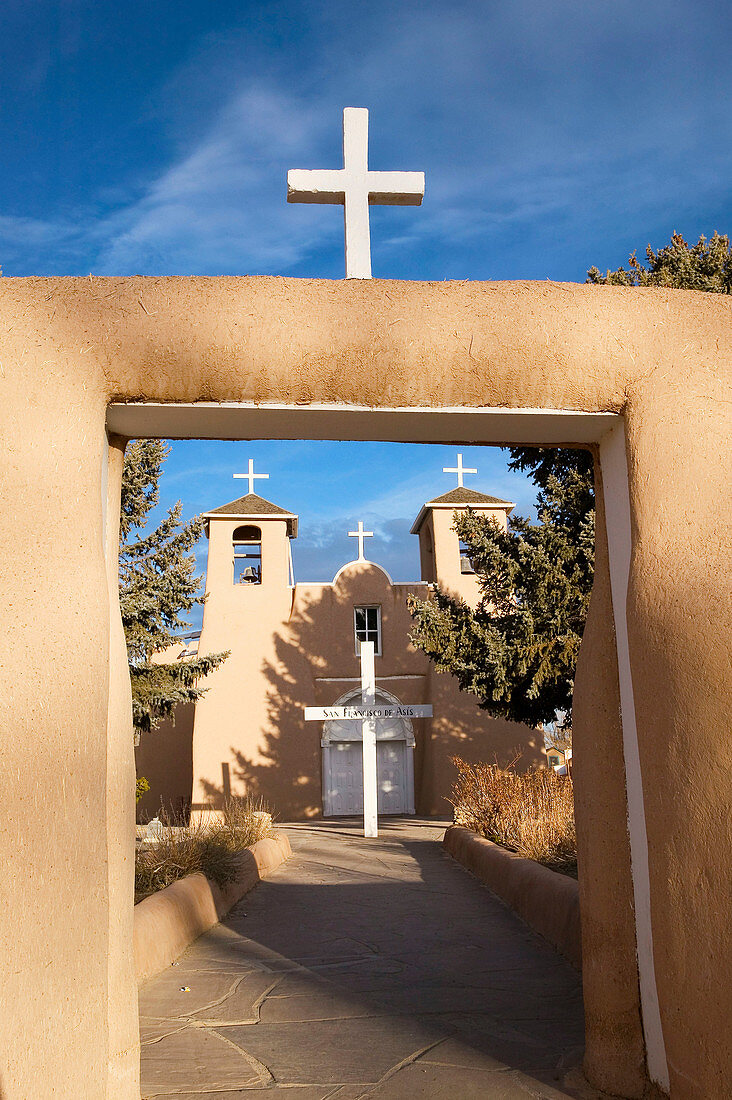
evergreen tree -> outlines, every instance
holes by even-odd
[[[410,640],[430,657],[439,671],[454,674],[461,689],[477,695],[480,706],[494,715],[529,724],[551,723],[560,711],[570,726],[574,671],[592,585],[594,561],[594,498],[592,457],[587,451],[510,447],[510,469],[528,472],[538,489],[538,523],[511,516],[507,534],[484,515],[468,511],[455,513],[455,531],[467,546],[479,581],[481,598],[475,611],[437,587],[433,598],[424,601],[411,596],[408,603],[415,623]],[[649,245],[646,251],[647,267],[638,262],[634,252],[627,266],[602,275],[595,266],[588,271],[589,284],[689,289],[721,293],[732,293],[732,254],[728,237],[715,233],[708,242],[703,236],[691,248],[679,234],[673,233],[670,244],[655,252]]]
[[[532,725],[553,720],[557,711],[571,712],[573,676],[592,584],[594,557],[594,519],[591,454],[581,451],[540,451],[530,448],[514,448],[510,465],[514,469],[530,469],[532,478],[539,487],[537,524],[520,517],[510,517],[508,533],[487,516],[468,510],[455,513],[455,531],[468,548],[480,587],[481,599],[475,611],[437,586],[433,599],[408,598],[415,623],[410,639],[432,659],[438,671],[453,673],[462,689],[478,696],[480,706],[497,716]]]
[[[171,716],[177,704],[196,701],[205,691],[198,682],[221,664],[228,654],[220,653],[172,663],[152,663],[153,655],[173,644],[177,635],[189,625],[182,616],[203,601],[200,578],[195,577],[195,559],[191,551],[203,530],[203,519],[198,517],[181,524],[181,502],[177,503],[154,531],[144,535],[148,515],[159,499],[158,483],[163,463],[169,452],[163,440],[139,440],[131,442],[126,451],[122,484],[120,536],[120,602],[132,686],[134,727],[139,731],[153,730],[163,717]]]
[[[646,249],[647,268],[637,260],[635,251],[629,258],[628,269],[621,267],[604,275],[595,267],[589,269],[587,282],[598,285],[611,285],[672,288],[732,294],[732,256],[728,235],[719,235],[715,230],[709,241],[702,235],[696,245],[690,247],[681,235],[674,231],[670,243],[655,253],[649,243]]]

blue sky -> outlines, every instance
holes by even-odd
[[[391,443],[288,441],[188,441],[172,444],[161,485],[161,502],[148,521],[153,525],[173,501],[183,499],[186,517],[205,512],[248,493],[248,482],[234,479],[233,474],[247,471],[250,457],[257,473],[268,473],[268,479],[255,481],[255,492],[300,516],[299,533],[292,546],[296,580],[330,581],[340,566],[358,556],[357,541],[347,533],[357,529],[359,519],[374,536],[365,540],[365,556],[383,566],[395,581],[419,580],[418,539],[408,532],[423,503],[456,487],[456,475],[443,473],[443,467],[455,468],[458,450],[452,446]],[[465,475],[465,485],[515,503],[522,514],[531,515],[536,491],[523,475],[507,470],[505,453],[497,447],[462,446],[463,466],[477,469],[477,474]],[[205,571],[207,544],[203,537],[197,549],[198,566]]]
[[[427,189],[423,208],[372,210],[374,275],[422,279],[584,279],[588,265],[617,266],[634,249],[665,242],[675,228],[690,237],[729,229],[732,140],[729,51],[732,5],[701,0],[535,0],[312,2],[141,0],[4,0],[0,24],[0,262],[5,274],[285,274],[342,278],[342,219],[335,209],[284,203],[286,169],[339,166],[342,106],[367,106],[371,113],[371,167],[426,171]]]
[[[732,126],[729,53],[732,5],[701,0],[490,0],[340,2],[157,0],[4,0],[0,21],[0,260],[5,275],[270,274],[343,277],[343,216],[332,207],[289,205],[284,201],[287,168],[340,167],[342,107],[370,108],[370,167],[425,171],[427,187],[422,208],[371,208],[374,276],[414,279],[548,279],[583,281],[588,266],[617,267],[635,249],[663,245],[675,229],[690,239],[731,230]],[[269,495],[301,512],[301,575],[328,576],[344,557],[340,543],[326,548],[324,531],[336,536],[354,508],[384,533],[382,561],[400,577],[413,576],[414,550],[393,560],[386,533],[402,530],[424,497],[448,485],[440,469],[454,458],[442,449],[390,449],[322,444],[188,444],[176,445],[162,490],[165,504],[181,495],[186,515],[237,496],[223,469],[244,465],[250,453],[270,470]],[[506,484],[525,511],[534,494],[508,477],[500,452],[483,452],[475,486],[503,496]],[[337,469],[339,481],[324,512],[324,480]]]

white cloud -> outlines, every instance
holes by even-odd
[[[313,244],[319,234],[314,226],[294,237],[289,226],[293,209],[286,204],[286,166],[312,152],[322,120],[314,108],[307,107],[276,89],[253,86],[235,96],[222,109],[203,138],[149,186],[143,197],[107,220],[105,227],[108,237],[98,259],[98,273],[119,273],[148,268],[158,257],[163,270],[185,273],[200,271],[276,271],[297,262],[304,248]]]
[[[73,225],[33,218],[4,215],[0,215],[0,238],[11,245],[44,246],[51,247],[71,240],[78,236],[79,230]]]

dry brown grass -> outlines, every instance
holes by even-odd
[[[453,788],[451,801],[454,807],[456,824],[466,827],[503,846],[552,869],[577,877],[577,859],[572,778],[558,776],[552,771],[539,769],[518,773],[511,767],[504,770],[496,764],[469,764],[456,756],[452,760],[458,771],[458,779]]]
[[[159,841],[138,846],[135,861],[135,903],[189,874],[201,873],[221,887],[225,887],[236,878],[239,853],[258,840],[274,835],[271,816],[261,801],[256,802],[249,798],[232,798],[224,805],[223,818],[214,815],[186,826],[165,825]]]

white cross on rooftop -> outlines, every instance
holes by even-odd
[[[367,537],[373,537],[373,533],[364,530],[362,521],[359,519],[358,526],[358,530],[353,532],[348,533],[349,537],[354,537],[358,539],[359,547],[359,556],[357,560],[366,560],[364,556],[364,539]]]
[[[477,473],[477,469],[473,468],[467,468],[463,466],[463,457],[461,453],[458,453],[457,460],[457,466],[454,468],[443,468],[443,472],[450,473],[456,473],[458,476],[458,487],[464,487],[463,478],[466,473],[470,474]]]
[[[249,458],[248,473],[233,474],[234,479],[244,479],[249,481],[249,494],[254,494],[254,483],[255,479],[269,479],[269,474],[259,474],[254,472],[254,464],[253,459]]]
[[[369,205],[421,205],[425,189],[425,178],[422,172],[381,172],[368,170],[368,109],[348,107],[343,109],[343,170],[289,170],[287,178],[287,202],[294,202],[344,205],[346,278],[371,279]]]

